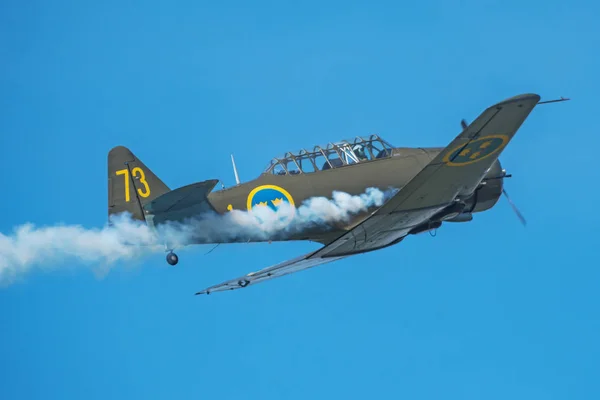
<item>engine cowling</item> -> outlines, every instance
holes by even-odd
[[[485,211],[492,208],[498,201],[502,194],[503,186],[504,172],[499,161],[497,159],[492,165],[484,177],[481,183],[474,193],[462,200],[466,205],[462,213],[451,219],[447,219],[448,222],[466,222],[472,220],[472,214]]]

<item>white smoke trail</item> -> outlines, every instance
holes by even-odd
[[[117,261],[137,258],[150,251],[157,250],[156,234],[140,221],[131,220],[126,214],[115,218],[113,225],[98,229],[85,228],[79,225],[38,227],[30,223],[15,228],[13,234],[8,236],[0,233],[0,285],[10,284],[34,266],[52,266],[72,260],[77,260],[87,263],[101,263],[107,266]]]
[[[355,196],[340,192],[334,192],[332,198],[318,197],[309,199],[296,209],[283,202],[276,212],[268,207],[255,208],[252,213],[234,210],[223,215],[210,215],[198,220],[191,220],[184,223],[172,223],[161,226],[155,231],[142,222],[132,220],[126,215],[112,218],[112,225],[101,228],[89,229],[78,225],[39,227],[29,223],[18,227],[9,235],[0,234],[0,285],[7,285],[18,279],[34,267],[58,267],[70,260],[91,264],[111,265],[118,261],[138,258],[150,252],[163,252],[165,243],[176,248],[197,241],[215,242],[231,240],[245,241],[250,240],[267,240],[288,235],[317,225],[321,227],[347,221],[354,215],[384,203],[385,198],[393,193],[370,188],[363,195]]]

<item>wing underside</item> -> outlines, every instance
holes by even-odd
[[[458,196],[471,194],[478,186],[487,171],[513,137],[540,99],[537,94],[525,94],[508,99],[487,109],[458,135],[455,139],[405,186],[381,207],[357,226],[328,243],[319,250],[211,287],[197,293],[202,294],[240,288],[350,256],[382,248],[399,242],[415,228],[431,222],[432,217],[453,204]]]
[[[299,271],[304,270],[340,259],[345,257],[333,257],[329,258],[311,257],[314,252],[298,257],[252,273],[222,283],[205,289],[195,294],[208,294],[221,291],[232,290],[245,287],[250,284],[253,284],[290,274]]]

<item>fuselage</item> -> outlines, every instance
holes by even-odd
[[[369,188],[376,188],[384,192],[393,189],[401,189],[444,148],[393,148],[390,156],[308,173],[284,174],[264,173],[255,179],[232,187],[211,192],[208,196],[208,200],[215,211],[222,214],[235,210],[251,211],[253,207],[286,201],[298,207],[307,199],[317,197],[331,198],[333,191],[339,191],[354,195],[363,194]],[[467,205],[462,214],[449,219],[452,222],[470,221],[472,213],[482,212],[494,206],[502,192],[503,172],[498,160],[492,166],[483,179],[486,183],[473,193],[466,193],[462,199]],[[315,227],[285,236],[282,240],[308,240],[324,242],[361,222],[374,210],[370,209],[354,215],[350,220],[325,230],[320,227]]]

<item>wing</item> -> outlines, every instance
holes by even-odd
[[[537,94],[525,94],[508,99],[487,109],[442,151],[405,186],[381,207],[361,223],[316,251],[211,287],[197,293],[202,294],[245,287],[252,283],[257,283],[330,262],[352,255],[383,248],[399,242],[414,229],[427,223],[439,212],[452,205],[458,195],[472,193],[477,187],[487,171],[513,137],[540,99]]]
[[[302,256],[298,257],[252,273],[212,286],[196,293],[196,295],[222,291],[242,288],[252,284],[279,277],[299,271],[307,269],[343,258],[345,257],[332,257],[328,258],[314,257],[310,257],[315,254],[312,252]]]
[[[470,195],[476,189],[488,170],[540,100],[540,96],[533,94],[525,94],[510,98],[487,109],[470,125],[460,134],[405,186],[367,219],[350,231],[316,252],[312,257],[333,257],[360,253],[384,247],[400,240],[415,229],[431,222],[433,217],[448,207],[452,207],[458,195]]]

